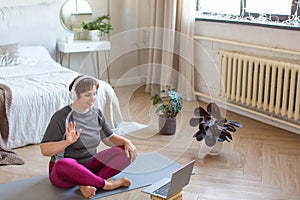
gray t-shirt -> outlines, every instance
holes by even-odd
[[[97,147],[100,143],[101,139],[111,136],[113,133],[108,124],[100,109],[93,108],[84,113],[79,113],[69,107],[71,106],[66,106],[59,110],[53,115],[42,140],[42,143],[49,142],[53,142],[60,141],[65,139],[65,132],[66,124],[71,121],[76,121],[76,130],[81,129],[81,133],[80,137],[77,141],[66,148],[62,156],[66,158],[72,158],[76,159],[80,163],[85,163],[91,160],[96,153]],[[51,161],[55,161],[57,156],[52,156]]]

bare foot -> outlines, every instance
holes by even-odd
[[[97,189],[95,187],[89,186],[79,186],[79,188],[82,194],[85,198],[89,198],[89,199],[93,197],[94,195],[95,197],[96,191]]]
[[[131,181],[129,179],[125,178],[121,178],[116,180],[112,180],[110,177],[109,179],[105,180],[105,186],[102,188],[105,190],[111,190],[121,187],[129,187],[131,185]]]

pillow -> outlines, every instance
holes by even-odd
[[[19,49],[20,56],[25,58],[27,59],[34,60],[38,63],[50,63],[55,62],[52,58],[48,51],[47,50],[44,46],[36,45],[38,46],[20,46]]]
[[[15,44],[0,45],[0,67],[2,67],[14,65],[19,65],[21,62],[20,63],[19,45],[18,43],[13,43]]]

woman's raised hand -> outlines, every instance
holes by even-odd
[[[80,129],[76,132],[75,128],[76,126],[76,122],[72,123],[74,122],[69,122],[68,126],[66,128],[66,141],[67,141],[69,145],[75,143],[78,139],[79,138],[81,133],[81,129]]]

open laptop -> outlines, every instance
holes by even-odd
[[[166,199],[172,196],[189,183],[193,168],[195,160],[193,160],[180,168],[174,172],[172,174],[171,178],[167,178],[167,177],[163,178],[149,186],[142,190],[142,192],[143,192]]]

